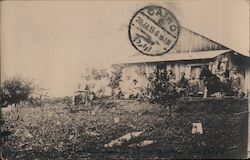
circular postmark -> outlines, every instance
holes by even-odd
[[[167,52],[173,48],[178,39],[179,33],[179,23],[175,16],[171,12],[164,8],[159,6],[147,6],[136,12],[136,13],[132,18],[129,25],[129,38],[133,46],[139,51],[144,54],[152,56],[161,55]]]

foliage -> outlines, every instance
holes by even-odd
[[[152,87],[147,90],[149,91],[147,91],[150,96],[149,95],[150,102],[157,103],[168,106],[172,106],[176,104],[177,100],[180,98],[180,94],[178,93],[176,88],[175,83],[169,81],[170,79],[165,73],[155,72],[151,74],[149,78],[151,83]],[[162,75],[165,74],[164,76]],[[156,78],[151,78],[154,77]]]
[[[244,117],[235,115],[235,113],[246,111],[247,107],[247,100],[236,99],[212,100],[205,100],[202,99],[189,102],[184,102],[177,105],[173,111],[173,117],[166,116],[166,108],[162,107],[158,104],[150,104],[142,102],[128,101],[116,101],[110,104],[110,101],[104,101],[106,107],[102,107],[98,104],[92,107],[83,109],[79,112],[72,113],[66,106],[60,103],[37,108],[24,107],[21,111],[18,121],[12,117],[10,112],[4,112],[6,123],[14,134],[9,137],[8,144],[4,146],[4,154],[7,159],[84,159],[178,159],[182,159],[187,157],[203,159],[218,158],[238,158],[245,153],[240,150],[248,142],[240,136],[246,135],[245,130],[239,133],[243,126],[246,126]],[[115,139],[124,135],[132,131],[145,131],[143,134],[124,143],[120,146],[109,148],[104,147],[104,145]],[[204,126],[204,134],[191,134],[192,123],[201,122]],[[216,156],[208,153],[198,152],[211,147],[218,149],[225,149],[225,153]],[[141,142],[143,140],[152,140],[156,143],[143,147],[129,147],[130,144]],[[232,146],[238,146],[235,150],[229,149]],[[120,119],[118,123],[114,121],[117,117]],[[170,151],[174,151],[173,155]]]
[[[122,65],[115,65],[113,66],[112,66],[111,70],[110,70],[106,68],[87,68],[84,75],[82,75],[82,77],[86,83],[85,86],[86,84],[87,85],[89,90],[91,90],[96,93],[102,92],[106,89],[108,88],[113,90],[119,87],[122,75],[122,71],[123,67]],[[86,90],[86,86],[85,87]]]
[[[48,100],[49,98],[48,91],[46,89],[36,86],[32,93],[26,101],[28,102],[30,106],[35,107],[44,105]]]
[[[21,78],[22,77],[15,76],[15,77],[8,79],[3,82],[0,87],[0,150],[2,150],[2,145],[4,141],[4,137],[5,137],[11,134],[11,132],[9,131],[4,131],[3,126],[5,123],[5,121],[2,116],[2,107],[6,107],[9,104],[13,104],[17,105],[18,104],[22,101],[24,100],[28,100],[29,97],[34,89],[33,83],[32,82]]]
[[[112,89],[115,89],[119,87],[119,84],[121,80],[122,75],[122,71],[123,67],[122,65],[114,65],[113,67],[113,71],[111,73],[111,77],[109,85]]]
[[[100,69],[96,68],[87,68],[86,71],[86,75],[83,76],[85,80],[89,80],[91,79],[96,80],[100,80],[105,77],[108,77],[108,73],[107,69],[103,68]]]
[[[138,74],[140,76],[146,76],[146,73],[145,68],[141,67],[143,68],[139,67],[136,67],[136,71],[135,69],[136,74]]]
[[[0,106],[2,107],[7,105],[7,101],[9,96],[7,92],[4,90],[2,86],[0,86]]]
[[[31,95],[34,90],[34,86],[32,82],[33,81],[26,80],[20,77],[16,76],[14,77],[13,77],[4,81],[1,86],[1,95],[3,95],[3,97],[1,101],[3,103],[7,102],[9,104],[17,104],[24,100],[28,100],[29,96]]]

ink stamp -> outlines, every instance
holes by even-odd
[[[147,55],[152,56],[162,55],[169,52],[174,46],[178,39],[179,33],[179,23],[175,16],[168,10],[162,7],[158,6],[146,6],[135,13],[130,22],[129,27],[129,38],[133,46],[140,52]]]

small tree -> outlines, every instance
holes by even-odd
[[[172,108],[177,102],[181,96],[179,92],[177,91],[175,83],[170,81],[170,77],[168,76],[166,72],[162,73],[158,72],[160,71],[156,71],[150,75],[153,77],[156,77],[154,78],[149,78],[152,85],[152,87],[147,91],[151,93],[150,94],[149,101],[152,103],[158,103],[164,106],[169,108],[170,115],[172,115]]]
[[[5,91],[3,89],[2,84],[0,87],[0,107],[3,108],[1,107],[5,107],[9,104],[7,104],[8,102],[7,101],[9,97],[8,93]]]
[[[111,74],[111,77],[109,85],[112,89],[115,89],[119,87],[119,84],[121,80],[122,82],[121,78],[122,76],[122,72],[123,66],[121,65],[115,65],[111,68],[113,68],[113,70]]]
[[[28,104],[32,107],[36,107],[44,105],[47,100],[49,99],[48,90],[40,87],[39,86],[35,86],[35,88],[32,92],[32,93],[27,100]]]
[[[16,76],[15,77],[8,79],[3,82],[1,86],[1,91],[4,98],[2,99],[3,103],[10,104],[15,104],[16,107],[21,101],[28,100],[29,97],[32,93],[34,89],[34,85],[33,85],[32,81],[26,80],[20,77]]]
[[[20,77],[16,76],[15,77],[8,79],[3,82],[0,87],[0,157],[2,160],[2,147],[4,140],[3,142],[3,137],[7,136],[12,133],[8,131],[3,131],[3,127],[4,121],[2,115],[2,107],[6,107],[9,104],[15,104],[16,108],[19,103],[24,100],[27,100],[30,95],[34,89],[34,86],[33,86],[31,81],[25,80]],[[18,109],[17,112],[19,111]]]
[[[85,75],[82,75],[82,77],[86,80],[92,80],[90,79],[96,80],[100,80],[108,76],[108,72],[107,69],[103,68],[87,68],[86,71]]]

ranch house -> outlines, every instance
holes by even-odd
[[[185,28],[181,27],[180,30],[180,34],[177,42],[173,49],[167,53],[160,56],[149,56],[138,53],[130,57],[122,62],[123,67],[121,87],[120,87],[123,92],[129,92],[129,81],[136,79],[142,88],[147,86],[148,81],[144,75],[151,73],[156,70],[172,70],[175,75],[177,82],[180,78],[180,73],[184,71],[186,79],[190,79],[190,75],[196,76],[195,77],[199,82],[198,90],[202,93],[204,88],[204,86],[201,80],[199,80],[199,76],[203,65],[207,65],[213,74],[215,72],[216,60],[220,57],[222,63],[224,63],[228,72],[227,76],[230,78],[232,75],[232,68],[237,68],[238,71],[241,78],[241,86],[244,92],[247,93],[250,91],[250,57],[241,54],[236,52],[205,37],[191,31]]]

